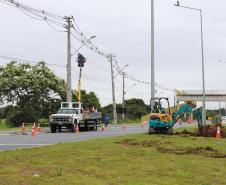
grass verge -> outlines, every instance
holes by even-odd
[[[83,142],[70,143],[23,150],[8,151],[0,152],[1,163],[0,164],[0,185],[26,184],[33,185],[39,184],[55,185],[91,185],[173,185],[177,184],[190,185],[226,185],[226,179],[224,176],[226,173],[226,140],[217,141],[212,138],[156,135],[139,134],[115,138],[101,139]]]

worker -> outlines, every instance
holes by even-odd
[[[104,118],[104,123],[106,127],[109,123],[109,119],[110,120],[109,116],[105,115]]]

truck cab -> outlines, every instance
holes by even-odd
[[[89,130],[91,129],[96,130],[100,123],[100,120],[102,116],[100,112],[97,112],[83,111],[82,103],[78,102],[62,102],[60,108],[56,114],[52,114],[49,118],[50,132],[55,133],[57,129],[60,133],[62,128],[70,129],[72,133],[73,131],[74,133],[75,126],[79,126],[77,127],[82,128],[85,130]]]

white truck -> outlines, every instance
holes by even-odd
[[[63,128],[70,129],[72,133],[73,132],[74,132],[76,126],[78,126],[80,130],[89,131],[93,130],[94,132],[100,126],[101,118],[102,118],[102,114],[101,112],[93,111],[87,111],[83,110],[82,103],[78,102],[61,102],[61,107],[56,114],[52,114],[49,118],[50,131],[55,134],[57,130],[57,128],[60,133]]]

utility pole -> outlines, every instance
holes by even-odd
[[[154,35],[154,0],[151,0],[151,98],[154,98],[155,96],[155,51],[154,46],[155,48],[154,42],[155,44]]]
[[[124,121],[125,117],[125,72],[122,72],[123,82],[123,94],[122,98],[123,96],[122,108],[123,112],[122,113],[122,118]]]
[[[71,51],[71,35],[72,21],[72,17],[66,17],[67,23],[67,28],[66,26],[67,30],[67,83],[66,96],[67,102],[72,102],[72,89],[71,85],[72,87],[71,80],[72,82],[71,77],[71,56],[72,58]]]
[[[116,124],[117,124],[117,113],[116,106],[115,93],[115,89],[114,78],[113,63],[113,58],[112,54],[110,54],[110,58],[111,72],[112,86],[112,92],[113,106],[113,123]]]

